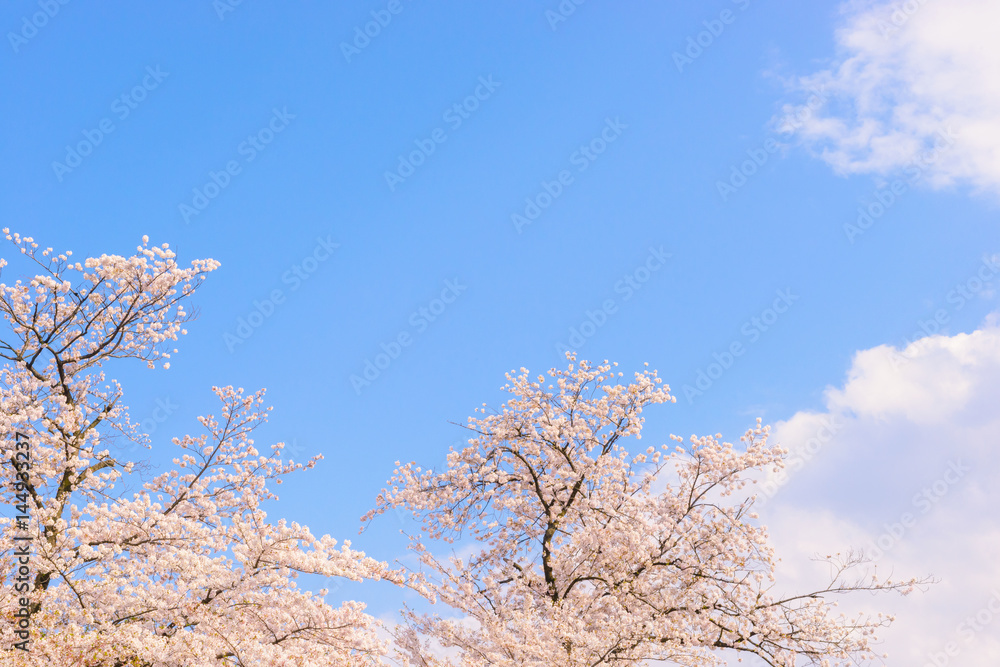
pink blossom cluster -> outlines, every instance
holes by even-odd
[[[264,392],[214,386],[220,407],[199,419],[200,433],[173,438],[173,467],[145,481],[109,442],[117,437],[145,443],[148,437],[130,420],[119,383],[105,378],[105,366],[127,358],[165,367],[190,316],[182,303],[219,264],[206,258],[183,268],[167,245],[150,246],[146,237],[133,256],[102,255],[79,262],[5,229],[6,239],[38,270],[33,278],[0,285],[0,312],[8,326],[0,339],[0,484],[9,502],[17,472],[12,457],[18,431],[31,439],[33,466],[19,487],[31,506],[31,651],[14,648],[19,595],[9,583],[15,559],[12,519],[0,517],[0,665],[110,667],[400,665],[535,666],[634,665],[660,659],[691,667],[718,664],[726,652],[753,654],[770,665],[793,666],[799,658],[824,666],[873,657],[874,632],[891,619],[879,615],[850,617],[838,614],[830,596],[858,590],[907,591],[914,583],[873,578],[862,555],[833,556],[831,584],[820,590],[784,594],[776,588],[773,551],[744,491],[750,471],[781,467],[784,450],[767,442],[768,430],[758,422],[737,445],[704,436],[630,453],[628,448],[641,438],[644,408],[676,400],[650,369],[627,378],[607,362],[594,366],[567,353],[568,367],[532,378],[526,369],[508,375],[509,401],[499,410],[470,418],[468,446],[451,452],[441,472],[400,464],[367,520],[390,509],[413,512],[421,528],[412,538],[419,569],[396,568],[295,522],[269,520],[261,504],[277,498],[270,485],[318,463],[283,461],[281,442],[260,453],[252,435],[267,419]],[[404,611],[405,623],[386,629],[358,600],[329,605],[324,595],[296,585],[301,573],[343,580],[385,580],[451,609],[446,615]],[[434,550],[449,545],[459,550],[447,558]]]

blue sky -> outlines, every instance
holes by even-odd
[[[195,298],[200,313],[168,371],[119,366],[135,419],[150,419],[160,399],[176,406],[155,428],[153,460],[170,458],[168,437],[193,429],[193,416],[213,410],[211,384],[267,388],[275,408],[266,437],[293,443],[299,459],[322,452],[326,461],[284,488],[274,514],[302,521],[388,560],[400,556],[399,525],[385,517],[359,538],[358,523],[398,459],[436,464],[463,435],[457,426],[481,403],[500,404],[504,371],[523,366],[539,371],[561,363],[557,348],[581,331],[580,357],[618,361],[627,370],[649,362],[674,389],[679,402],[648,415],[650,437],[720,432],[734,440],[758,415],[770,423],[831,409],[829,392],[858,370],[856,353],[886,344],[903,349],[942,308],[941,341],[977,330],[997,306],[989,282],[959,306],[955,293],[999,247],[995,136],[978,143],[967,138],[995,118],[992,97],[977,98],[954,112],[966,121],[964,138],[914,175],[905,175],[917,146],[930,143],[934,123],[894,124],[893,106],[908,102],[935,110],[934,99],[904,100],[909,74],[887,75],[876,118],[893,131],[857,142],[872,97],[842,64],[916,52],[932,9],[921,9],[899,28],[906,39],[866,51],[848,38],[886,5],[830,2],[584,3],[559,21],[557,0],[511,4],[390,2],[269,4],[248,0],[231,7],[221,2],[63,4],[17,0],[2,9],[0,210],[4,226],[75,254],[129,253],[145,234],[176,249],[183,261],[210,256],[223,263]],[[861,234],[846,229],[900,178],[912,178]],[[411,342],[367,385],[352,381],[399,335]],[[787,131],[780,119],[825,84],[824,106]],[[982,24],[980,3],[964,0],[953,16]],[[385,24],[366,43],[355,35],[379,16]],[[372,601],[376,614],[399,606],[389,593]],[[545,205],[528,225],[511,218],[532,213],[529,200]],[[66,152],[82,143],[96,146],[78,161]],[[398,170],[415,150],[417,166]],[[739,184],[723,197],[718,183]]]

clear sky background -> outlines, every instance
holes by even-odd
[[[458,426],[480,404],[500,405],[505,370],[561,365],[560,344],[631,370],[648,361],[674,389],[678,402],[648,413],[647,438],[719,432],[733,440],[759,416],[777,425],[782,444],[801,449],[831,415],[839,425],[765,508],[786,561],[801,562],[818,549],[869,545],[907,510],[922,519],[883,558],[908,575],[937,574],[946,582],[910,605],[888,642],[900,664],[920,665],[953,640],[965,666],[995,665],[1000,654],[1000,617],[966,641],[957,624],[987,605],[990,586],[1000,586],[996,508],[1000,336],[995,325],[1000,172],[1000,52],[991,33],[1000,20],[996,5],[980,0],[895,4],[738,0],[700,3],[562,2],[495,3],[194,1],[149,3],[15,2],[0,8],[0,118],[0,216],[4,226],[77,256],[130,253],[145,234],[176,249],[182,261],[209,256],[222,262],[194,299],[200,313],[168,371],[122,366],[108,371],[124,382],[134,418],[152,428],[154,462],[171,459],[169,437],[196,429],[194,416],[215,410],[211,385],[266,387],[275,412],[264,436],[285,441],[296,460],[322,453],[326,460],[284,487],[271,515],[293,518],[387,560],[404,557],[397,519],[383,516],[359,537],[357,528],[398,459],[435,466],[464,435]],[[910,498],[961,458],[974,467],[926,512]],[[382,616],[399,607],[398,591],[349,587]],[[376,357],[402,334],[409,342],[395,358]],[[946,537],[960,553],[935,551]],[[891,364],[894,346],[908,363]]]

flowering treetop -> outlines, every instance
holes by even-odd
[[[410,509],[421,521],[423,531],[412,539],[440,599],[461,614],[459,619],[409,613],[409,625],[396,632],[403,658],[416,666],[452,664],[428,648],[427,639],[459,655],[461,665],[559,666],[632,665],[655,659],[688,666],[719,664],[725,652],[755,655],[769,665],[791,666],[802,657],[820,665],[872,657],[873,632],[891,619],[883,616],[848,618],[836,614],[830,596],[857,590],[908,590],[914,583],[873,579],[863,572],[865,560],[857,554],[832,557],[833,577],[824,589],[791,594],[779,593],[774,580],[774,554],[751,509],[752,497],[738,498],[751,470],[781,466],[784,449],[767,444],[768,429],[759,423],[745,433],[739,448],[716,437],[693,437],[685,445],[649,447],[637,454],[627,453],[628,439],[640,439],[645,406],[675,401],[654,371],[637,372],[628,382],[606,362],[595,367],[568,354],[569,366],[532,379],[527,370],[508,375],[509,401],[497,412],[468,420],[474,436],[463,450],[450,452],[445,471],[423,470],[414,464],[400,465],[369,517],[390,508]],[[427,541],[461,542],[465,555],[443,560],[432,554]]]
[[[171,351],[189,316],[182,303],[219,264],[206,258],[181,268],[168,246],[149,246],[146,237],[134,256],[101,255],[79,262],[5,230],[8,240],[40,269],[33,279],[0,285],[0,310],[10,330],[0,338],[0,438],[3,449],[0,479],[7,502],[15,492],[23,495],[31,511],[31,578],[28,593],[16,593],[11,585],[15,548],[11,519],[0,518],[0,565],[5,582],[0,592],[0,614],[11,620],[22,595],[31,600],[31,653],[14,649],[13,623],[0,625],[0,664],[117,667],[220,665],[377,665],[386,649],[376,634],[377,622],[364,612],[364,603],[349,601],[333,608],[322,599],[326,591],[310,592],[295,585],[298,573],[409,584],[408,577],[328,536],[319,537],[295,522],[269,523],[260,503],[276,497],[268,487],[288,474],[314,466],[319,456],[303,464],[281,461],[282,442],[261,455],[251,436],[266,420],[263,391],[250,394],[231,387],[213,387],[221,410],[199,418],[202,434],[172,438],[178,454],[173,467],[128,493],[120,482],[134,467],[105,445],[115,432],[137,440],[145,437],[129,419],[119,384],[105,379],[105,366],[113,360],[136,359],[168,368]],[[30,438],[33,464],[25,479],[18,479],[12,452],[17,431]]]

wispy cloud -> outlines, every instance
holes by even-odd
[[[1000,79],[994,75],[1000,68],[1000,40],[995,39],[996,26],[1000,24],[1000,4],[992,0],[909,0],[886,3],[855,2],[844,8],[844,24],[836,32],[837,52],[829,67],[797,79],[791,84],[797,97],[803,98],[815,90],[823,90],[826,103],[797,126],[785,128],[841,174],[865,173],[884,174],[902,171],[921,161],[924,154],[934,152],[934,163],[925,166],[928,182],[933,188],[964,184],[1000,195]],[[956,145],[946,151],[934,151],[950,131],[956,136]],[[793,103],[784,106],[783,118],[800,106]]]

